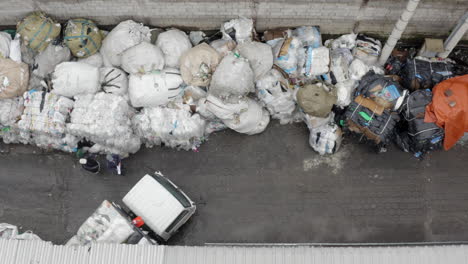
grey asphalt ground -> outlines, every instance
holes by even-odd
[[[44,239],[59,243],[67,241],[84,221],[104,199],[119,201],[145,173],[160,171],[182,188],[197,204],[198,210],[191,220],[170,240],[170,244],[199,245],[206,243],[239,243],[380,242],[468,241],[468,146],[457,146],[448,152],[442,151],[433,152],[421,161],[393,147],[387,153],[377,154],[367,145],[360,143],[354,138],[347,137],[341,150],[336,155],[321,157],[308,146],[308,131],[303,124],[282,126],[274,121],[263,134],[252,136],[241,135],[230,131],[215,134],[196,152],[177,151],[165,148],[143,149],[125,161],[127,176],[116,176],[109,173],[98,175],[88,174],[80,168],[77,160],[72,154],[56,153],[45,153],[33,147],[15,145],[9,146],[9,153],[0,154],[0,221],[21,226],[22,230],[32,230]]]

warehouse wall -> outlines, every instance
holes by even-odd
[[[179,26],[192,28],[211,29],[218,29],[221,22],[240,15],[255,18],[258,29],[304,25],[320,25],[323,33],[337,34],[350,32],[356,26],[359,31],[386,34],[390,32],[406,4],[407,0],[266,0],[253,0],[249,1],[233,0],[97,0],[0,0],[0,25],[13,25],[27,13],[34,10],[42,10],[61,20],[65,20],[71,17],[89,17],[104,25],[112,25],[129,18],[155,26]],[[408,37],[415,34],[445,36],[468,8],[468,0],[421,0],[419,7],[405,33]]]

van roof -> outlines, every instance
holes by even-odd
[[[151,176],[147,174],[129,191],[123,199],[124,204],[137,215],[141,217],[152,230],[159,234],[163,233],[165,230],[184,209],[181,203],[157,181]]]

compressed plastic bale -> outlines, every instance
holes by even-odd
[[[64,34],[64,42],[68,47],[71,51],[74,56],[81,58],[88,57],[96,53],[101,48],[102,42],[103,37],[101,32],[95,23],[91,20],[82,18],[72,19],[67,22]]]
[[[127,74],[123,71],[117,68],[109,67],[104,67],[99,69],[100,73],[100,83],[101,87],[104,92],[123,96],[127,96],[128,92],[128,78]]]
[[[301,41],[303,46],[309,46],[307,47],[317,48],[321,46],[322,46],[322,40],[319,28],[315,26],[302,26],[297,28],[292,31],[292,36],[296,37]]]
[[[122,53],[121,64],[122,69],[131,74],[146,73],[157,70],[163,70],[165,62],[164,55],[160,48],[150,43],[143,42],[128,49]]]
[[[249,60],[250,65],[254,73],[256,79],[258,79],[264,75],[272,68],[273,64],[273,55],[271,46],[267,44],[259,42],[245,42],[237,46],[237,49],[242,57],[244,57]]]
[[[13,97],[15,98],[1,99],[0,100],[0,125],[3,126],[10,126],[17,122],[20,118],[24,109],[23,104],[23,97]]]
[[[241,18],[231,20],[222,24],[220,31],[221,31],[223,35],[223,39],[234,39],[237,43],[241,43],[251,41],[253,37],[254,28],[253,25],[253,20],[248,18],[240,17]]]
[[[103,67],[104,63],[103,62],[103,58],[100,52],[96,52],[96,53],[90,56],[83,58],[78,59],[78,62],[85,63],[99,68]]]
[[[180,62],[180,58],[182,55],[184,53],[192,47],[192,45],[188,37],[184,32],[177,29],[171,29],[160,34],[156,42],[156,46],[161,49],[165,56],[165,63],[166,67],[179,68]]]
[[[353,59],[353,57],[349,49],[339,48],[337,49],[331,50],[330,54],[331,56],[330,70],[335,78],[336,82],[344,82],[344,81],[349,79],[349,71],[348,69],[350,64]]]
[[[312,116],[321,117],[326,117],[331,111],[333,106],[337,101],[336,91],[333,87],[329,86],[324,83],[308,84],[300,88],[297,92],[297,100],[298,104],[302,109],[306,113]]]
[[[139,150],[141,143],[140,139],[133,131],[131,121],[135,113],[134,109],[130,107],[125,99],[118,95],[100,92],[96,94],[79,95],[75,97],[75,103],[74,108],[71,114],[70,123],[67,124],[67,130],[69,134],[79,137],[83,137],[95,143],[89,151],[93,153],[118,154],[126,158],[130,153],[134,153]]]
[[[211,48],[212,47],[223,57],[227,55],[233,50],[235,49],[237,44],[236,43],[234,40],[228,39],[219,39],[210,43]]]
[[[324,74],[329,72],[330,56],[328,48],[324,47],[320,47],[316,48],[308,47],[307,52],[305,64],[305,76],[315,76]]]
[[[293,91],[289,87],[289,83],[287,79],[283,77],[279,71],[275,69],[271,69],[268,73],[258,80],[256,82],[257,96],[271,114],[274,119],[279,119],[281,124],[286,124],[292,122],[294,118],[294,113],[297,107],[294,98]]]
[[[329,154],[333,154],[337,152],[341,146],[342,138],[342,133],[341,129],[334,121],[334,113],[332,112],[327,116],[323,118],[311,116],[304,113],[304,120],[308,127],[310,132],[309,141],[309,145],[316,151],[321,155]]]
[[[292,77],[297,76],[300,72],[301,65],[300,61],[304,61],[304,58],[300,58],[300,56],[305,56],[303,50],[301,41],[297,38],[293,37],[292,38],[282,39],[276,39],[267,43],[272,46],[273,50],[274,58],[274,64],[278,66]]]
[[[226,126],[237,132],[251,135],[263,132],[269,123],[270,117],[268,111],[261,106],[258,102],[250,98],[241,99],[236,102],[226,102],[214,96],[210,95],[207,98],[207,110],[214,114],[217,118],[221,119]]]
[[[353,51],[353,55],[357,58],[361,60],[368,65],[372,65],[376,63],[379,57],[381,52],[382,46],[380,41],[370,37],[364,36],[366,35],[359,34],[356,39],[356,43],[354,48]]]
[[[24,63],[19,63],[14,61],[10,59],[6,59],[0,58],[0,99],[13,98],[21,95],[28,89],[29,73],[28,65]]]
[[[437,84],[447,79],[451,78],[455,76],[454,69],[454,64],[448,59],[439,59],[441,58],[430,59],[419,56],[411,60],[407,60],[406,64],[401,71],[402,83],[405,87],[412,90],[412,91],[420,89],[431,89]]]
[[[17,24],[17,28],[16,32],[20,34],[22,42],[28,47],[33,50],[37,52],[43,51],[49,44],[49,43],[55,39],[59,36],[61,30],[61,26],[59,23],[55,23],[52,19],[48,17],[42,12],[38,11],[32,13],[27,16]]]
[[[349,79],[342,82],[336,83],[335,86],[337,93],[337,100],[336,105],[342,108],[348,106],[351,102],[353,98],[353,94],[357,85],[357,82],[353,80]]]
[[[57,65],[63,62],[70,61],[71,55],[69,48],[61,45],[50,44],[46,49],[35,56],[34,63],[34,68],[32,72],[35,75],[39,77],[44,78],[52,73]]]
[[[99,69],[95,67],[88,64],[77,62],[63,62],[56,66],[55,70],[52,77],[53,93],[67,97],[71,97],[82,94],[94,94],[98,91],[100,87],[99,83],[100,75]]]
[[[101,47],[100,51],[103,57],[104,65],[107,66],[113,66],[117,67],[121,65],[121,55],[125,50],[138,44],[142,42],[150,42],[151,34],[149,28],[143,25],[144,24],[137,23],[131,20],[127,20],[120,23],[113,29],[109,33],[104,39]]]
[[[130,101],[133,107],[154,107],[166,104],[177,97],[182,95],[182,91],[181,86],[183,82],[179,72],[175,69],[166,69],[164,71],[139,75],[130,75],[129,82],[129,93]]]
[[[10,47],[12,39],[11,40],[11,35],[5,32],[0,32],[0,58],[9,58],[10,52]]]
[[[212,77],[209,90],[211,94],[222,97],[226,97],[231,95],[236,96],[243,96],[255,90],[254,83],[254,74],[247,59],[241,57],[237,54],[229,54],[222,59]]]
[[[203,43],[199,45],[192,48],[183,54],[180,59],[180,71],[183,79],[186,84],[194,86],[201,86],[205,87],[209,85],[211,80],[212,75],[221,60],[221,56],[211,47],[207,43]]]
[[[327,40],[325,43],[326,46],[331,48],[332,50],[335,49],[342,49],[340,48],[351,50],[355,47],[357,34],[352,33],[343,35],[336,39]]]
[[[152,108],[145,108],[138,114],[132,120],[135,132],[140,136],[147,147],[157,146],[163,144],[168,147],[177,149],[192,150],[197,149],[204,140],[205,129],[206,121],[197,114],[192,114],[190,110],[185,108],[175,109],[176,108],[158,107]]]

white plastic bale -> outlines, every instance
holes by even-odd
[[[273,49],[274,60],[274,64],[278,66],[292,77],[296,77],[301,71],[302,66],[305,60],[305,54],[302,45],[301,41],[295,37],[285,39],[275,39],[267,42]]]
[[[17,122],[20,118],[24,109],[23,102],[23,97],[17,97],[13,98],[5,99],[0,99],[0,126],[10,126]]]
[[[192,48],[183,54],[180,59],[180,69],[182,77],[185,83],[189,85],[196,86],[201,86],[205,87],[209,85],[213,73],[220,62],[221,58],[217,51],[207,44],[203,43]]]
[[[309,46],[313,48],[317,48],[321,46],[322,46],[322,40],[320,32],[317,26],[302,26],[297,28],[292,31],[292,36],[296,37],[302,42],[303,46]]]
[[[172,29],[159,34],[159,35],[156,41],[156,46],[160,48],[164,54],[165,58],[165,63],[166,67],[175,68],[179,68],[180,62],[180,58],[184,52],[193,47],[186,33],[177,29]]]
[[[134,109],[130,107],[125,99],[118,95],[100,92],[96,94],[80,95],[75,97],[75,102],[74,109],[71,114],[70,123],[67,124],[67,130],[69,134],[86,138],[96,144],[88,151],[95,153],[116,154],[126,157],[131,153],[138,151],[141,145],[140,138],[134,134],[131,125],[131,120],[135,113]]]
[[[206,121],[201,118],[199,114],[192,114],[190,110],[183,108],[178,109],[163,107],[155,107],[153,108],[145,108],[133,118],[133,125],[135,130],[147,147],[157,146],[163,144],[168,147],[177,149],[192,150],[197,149],[204,140]]]
[[[100,88],[99,81],[100,77],[100,73],[98,68],[85,63],[77,62],[63,62],[56,66],[55,70],[53,74],[52,79],[53,88],[52,92],[56,94],[68,97],[71,97],[82,94],[93,94],[97,92]]]
[[[271,46],[267,44],[259,42],[245,42],[237,46],[237,51],[238,49],[240,55],[248,60],[253,71],[255,76],[256,80],[260,78],[268,72],[272,68],[273,64],[273,55]]]
[[[143,42],[128,49],[122,53],[121,61],[121,65],[122,69],[131,74],[143,73],[147,73],[156,70],[163,70],[165,63],[164,55],[160,48],[150,43]]]
[[[212,47],[223,57],[227,55],[236,48],[236,44],[237,45],[235,41],[230,39],[219,39],[210,43],[211,48]]]
[[[248,18],[240,17],[241,18],[231,20],[222,24],[220,31],[221,31],[223,35],[223,39],[232,39],[231,35],[233,35],[235,40],[238,44],[243,42],[252,41],[254,29],[253,24],[253,20]]]
[[[12,39],[10,34],[9,34],[5,32],[0,32],[0,58],[9,58],[10,54],[10,47]]]
[[[79,58],[78,61],[79,62],[88,64],[99,68],[103,67],[104,63],[103,62],[103,58],[100,52],[96,52],[96,53],[92,55],[85,58]]]
[[[304,119],[308,127],[310,132],[309,141],[310,146],[321,155],[330,154],[336,153],[339,149],[341,145],[342,137],[342,132],[340,128],[334,122],[334,114],[332,111],[327,117],[323,118],[310,116],[311,115],[304,114]]]
[[[154,107],[164,105],[178,97],[182,96],[183,92],[181,88],[183,81],[179,71],[175,69],[167,69],[160,72],[157,72],[140,75],[130,75],[129,82],[129,93],[130,101],[133,107]]]
[[[343,108],[347,106],[352,102],[353,96],[354,91],[357,86],[357,81],[350,79],[335,84],[335,88],[337,89],[337,101],[336,105]]]
[[[109,67],[100,68],[100,81],[101,89],[105,92],[123,96],[124,97],[128,97],[128,82],[129,82],[127,74],[123,71],[117,68]]]
[[[289,87],[289,83],[287,79],[283,77],[279,71],[275,69],[271,69],[270,71],[256,82],[257,96],[269,111],[273,118],[279,119],[281,124],[286,124],[292,122],[294,119],[294,113],[297,109],[292,90]]]
[[[353,59],[353,57],[349,49],[339,48],[337,49],[331,50],[331,58],[330,69],[334,76],[337,82],[342,82],[348,79],[349,79],[348,69],[349,65]]]
[[[209,93],[220,97],[227,97],[231,95],[236,96],[242,96],[255,91],[254,82],[254,74],[247,59],[240,57],[237,53],[235,54],[231,53],[223,58],[213,74],[209,89]]]
[[[320,47],[316,48],[308,47],[304,69],[306,76],[315,76],[325,74],[329,72],[330,58],[330,53],[328,48],[324,47]]]
[[[151,34],[149,28],[143,25],[144,24],[137,23],[131,20],[127,20],[120,23],[113,29],[106,36],[103,41],[100,51],[103,57],[104,65],[107,66],[116,66],[116,67],[121,65],[121,55],[125,50],[138,44],[142,42],[150,42]]]
[[[22,143],[28,142],[41,148],[50,149],[56,149],[68,152],[74,152],[78,141],[75,137],[66,135],[66,122],[73,107],[74,103],[71,99],[51,93],[32,90],[24,94],[24,111],[18,124],[19,133]]]
[[[267,126],[270,120],[270,116],[267,110],[263,108],[258,102],[250,98],[243,98],[234,103],[228,103],[214,96],[210,95],[207,98],[206,109],[222,120],[225,125],[234,131],[250,135],[257,134],[263,132]]]
[[[49,44],[46,49],[35,56],[34,63],[34,70],[32,71],[34,75],[38,76],[43,78],[52,73],[57,65],[63,62],[70,61],[71,57],[71,53],[68,47],[60,45]]]

